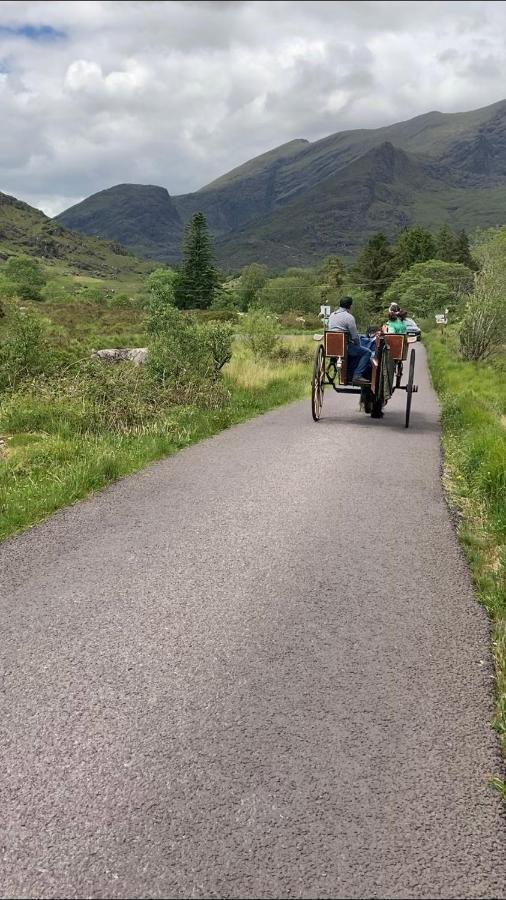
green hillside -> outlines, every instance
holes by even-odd
[[[108,242],[101,239],[84,237],[81,233],[70,231],[38,210],[10,196],[0,193],[0,260],[5,259],[12,255],[26,254],[40,258],[49,264],[55,265],[94,277],[105,278],[145,274],[153,268],[153,264],[135,257],[116,241]]]

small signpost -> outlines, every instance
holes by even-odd
[[[446,336],[445,331],[446,333],[446,327],[448,323],[448,309],[446,308],[443,314],[435,314],[436,325],[440,327],[443,340],[445,340]]]
[[[331,309],[330,305],[320,305],[320,311],[319,315],[322,319],[325,329],[328,325],[328,320],[331,313]]]

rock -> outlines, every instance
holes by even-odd
[[[94,351],[91,356],[102,361],[111,362],[130,361],[136,366],[144,364],[146,360],[148,351],[147,348],[113,348]]]

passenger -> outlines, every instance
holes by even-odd
[[[342,297],[338,308],[329,316],[328,330],[348,333],[348,358],[354,371],[353,378],[353,384],[360,386],[370,384],[371,362],[374,354],[372,350],[365,347],[361,344],[361,338],[358,332],[355,319],[350,311],[353,301],[351,297]]]
[[[407,318],[407,313],[403,310],[398,309],[398,312],[389,312],[389,319],[386,325],[386,332],[390,334],[407,334],[407,328],[404,320]]]

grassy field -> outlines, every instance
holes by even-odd
[[[504,356],[487,363],[465,362],[457,357],[456,337],[450,332],[445,343],[434,331],[426,337],[432,380],[441,400],[444,456],[444,481],[450,500],[458,512],[459,536],[470,566],[479,598],[486,607],[493,624],[493,644],[496,668],[497,690],[497,712],[495,724],[506,753],[506,368]],[[505,784],[498,781],[497,785],[506,797]]]
[[[279,405],[302,398],[309,389],[310,364],[302,358],[300,347],[307,347],[307,360],[312,352],[311,338],[302,336],[283,339],[283,343],[295,361],[256,361],[243,342],[237,342],[221,383],[211,390],[205,403],[177,406],[162,391],[147,392],[141,370],[126,364],[111,366],[98,363],[90,377],[70,372],[46,384],[40,378],[3,398],[0,407],[0,539],[37,523],[62,506],[67,505],[158,458],[165,456],[232,425]]]

